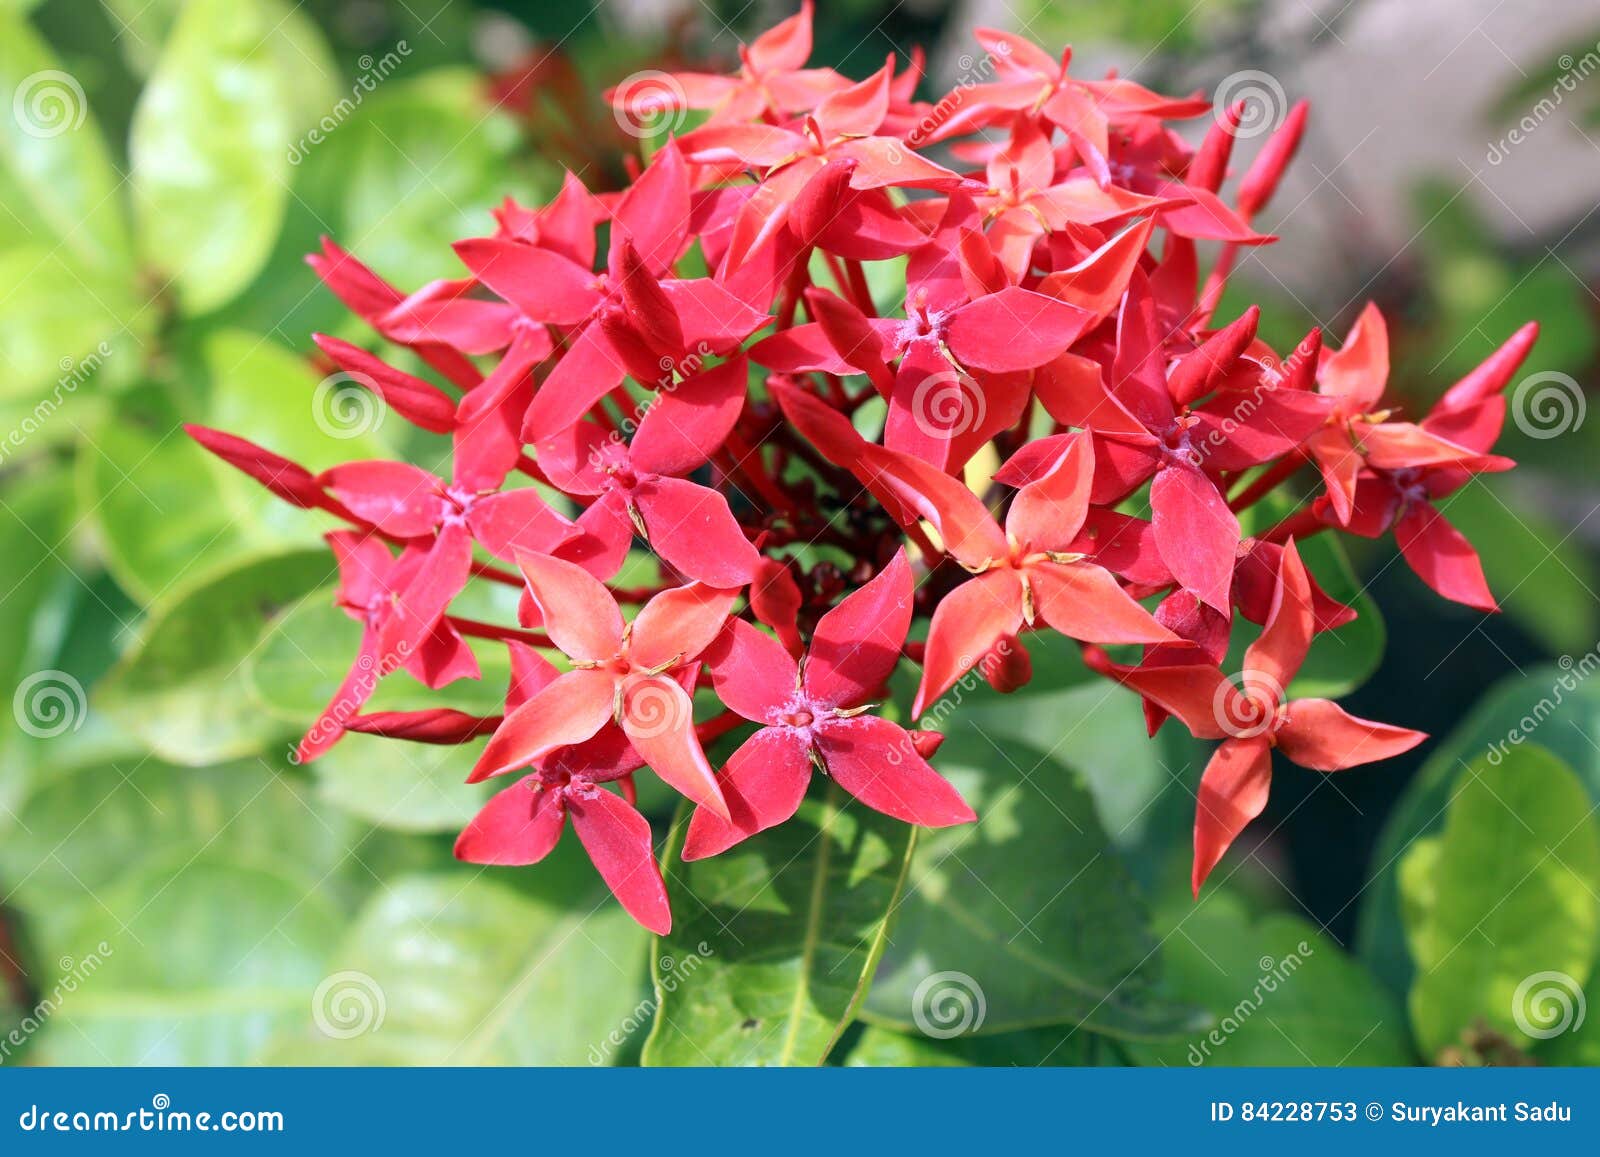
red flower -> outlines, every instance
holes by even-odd
[[[1326,699],[1288,700],[1285,691],[1306,656],[1315,626],[1310,580],[1292,542],[1283,551],[1272,610],[1259,638],[1246,649],[1241,674],[1231,679],[1209,663],[1129,668],[1098,659],[1097,666],[1179,718],[1197,738],[1223,740],[1203,772],[1198,798],[1192,883],[1195,893],[1238,835],[1265,807],[1271,775],[1271,752],[1275,748],[1298,765],[1320,771],[1337,771],[1401,754],[1426,739],[1425,733],[1352,717]]]
[[[868,807],[907,822],[935,828],[973,821],[976,817],[957,792],[924,761],[911,735],[897,725],[871,713],[873,697],[896,665],[911,617],[912,580],[903,553],[897,553],[885,569],[820,619],[807,655],[798,664],[775,639],[740,621],[731,622],[705,656],[718,694],[736,713],[763,726],[734,753],[722,777],[727,813],[703,806],[693,816],[683,852],[686,861],[714,855],[760,831],[788,820],[799,806],[814,766]]]
[[[613,719],[660,777],[689,798],[720,813],[727,810],[717,783],[694,731],[692,701],[679,679],[721,629],[739,595],[699,584],[667,590],[647,602],[633,622],[626,624],[612,593],[578,565],[547,555],[523,554],[518,561],[552,642],[574,665],[507,716],[480,757],[469,779],[474,782],[532,764],[560,748],[583,743]]]

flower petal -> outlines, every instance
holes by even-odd
[[[771,713],[789,701],[796,694],[798,669],[795,661],[778,641],[746,622],[735,619],[728,623],[702,656],[711,676],[717,696],[725,705],[746,719],[763,724],[770,723]]]
[[[669,677],[657,676],[630,679],[624,687],[621,724],[635,750],[661,779],[690,800],[726,818],[729,810],[694,729],[692,701],[683,687]]]
[[[1013,639],[1024,624],[1022,586],[1017,572],[1005,567],[971,578],[946,594],[935,608],[924,653],[922,678],[911,709],[914,719],[975,666],[983,672],[994,665],[1003,640]]]
[[[654,855],[650,826],[643,816],[618,796],[598,787],[591,792],[568,791],[567,803],[574,829],[587,853],[614,896],[636,921],[659,936],[671,930],[671,913],[665,885]]]
[[[875,693],[894,670],[911,623],[913,584],[910,568],[901,549],[878,574],[821,617],[814,632],[804,675],[807,692],[821,702],[844,707],[857,705]]]
[[[595,735],[612,715],[615,682],[609,673],[591,669],[568,670],[508,715],[488,742],[467,780],[471,784],[530,765],[557,749],[581,743]]]
[[[763,728],[746,740],[731,756],[720,778],[730,815],[725,819],[705,807],[695,810],[686,836],[682,856],[686,862],[715,856],[750,836],[791,819],[804,797],[811,773],[807,743],[795,732],[785,728]]]
[[[675,666],[694,660],[719,636],[740,593],[735,589],[718,588],[697,582],[663,591],[651,598],[640,611],[633,622],[629,652],[631,662],[637,669],[653,669],[669,663]]]
[[[1312,770],[1334,771],[1391,758],[1410,750],[1427,738],[1426,733],[1351,716],[1335,703],[1325,699],[1312,698],[1292,701],[1288,707],[1288,721],[1276,731],[1278,749],[1294,763]]]
[[[556,847],[565,825],[566,809],[561,790],[538,790],[539,776],[530,774],[494,795],[465,827],[455,842],[454,857],[464,862],[502,866],[522,866],[540,862]]]
[[[1193,890],[1196,896],[1207,877],[1243,829],[1262,812],[1268,800],[1271,772],[1271,747],[1269,737],[1264,734],[1244,739],[1228,739],[1220,745],[1208,763],[1199,785],[1194,833]]]
[[[906,822],[934,829],[974,821],[977,817],[953,786],[935,771],[918,752],[912,736],[896,724],[869,714],[830,722],[817,729],[815,744],[822,762],[839,786],[867,807]]]
[[[516,560],[527,581],[530,595],[540,611],[546,631],[564,654],[579,661],[600,662],[611,659],[621,648],[624,624],[622,614],[610,592],[581,566],[546,554],[524,553]]]

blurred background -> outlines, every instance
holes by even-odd
[[[301,260],[327,234],[406,290],[458,272],[448,242],[488,231],[494,204],[551,196],[568,166],[595,189],[618,188],[635,145],[598,94],[641,69],[735,67],[740,44],[793,10],[789,3],[664,0],[483,4],[472,0],[6,1],[0,12],[0,303],[0,685],[12,691],[0,760],[0,1030],[4,1063],[196,1063],[328,1059],[327,1044],[359,1038],[335,1060],[611,1063],[638,1055],[646,944],[612,909],[570,931],[575,895],[593,909],[593,876],[565,854],[537,872],[458,873],[448,844],[480,800],[448,759],[349,740],[314,770],[289,767],[284,744],[321,704],[353,650],[353,627],[329,607],[316,525],[208,463],[177,429],[184,419],[235,430],[311,466],[396,450],[397,429],[352,429],[347,399],[327,398],[308,354],[312,331],[366,339]],[[1388,539],[1351,550],[1367,628],[1349,640],[1371,676],[1348,697],[1352,711],[1428,730],[1437,738],[1403,759],[1338,777],[1279,774],[1268,814],[1202,925],[1169,946],[1165,985],[1186,1002],[1228,1009],[1283,943],[1327,945],[1315,966],[1382,1029],[1355,1040],[1309,1027],[1341,1012],[1302,1006],[1237,1030],[1219,1063],[1600,1058],[1592,1033],[1547,1040],[1485,1006],[1455,1018],[1467,1036],[1424,1028],[1417,934],[1436,865],[1412,845],[1441,831],[1461,776],[1512,731],[1557,751],[1590,805],[1600,797],[1599,693],[1584,682],[1596,657],[1600,419],[1584,420],[1595,377],[1600,226],[1600,9],[1568,0],[966,0],[833,0],[820,5],[815,60],[858,76],[925,44],[933,98],[969,69],[973,26],[1015,28],[1051,50],[1070,42],[1076,74],[1119,70],[1163,92],[1227,91],[1280,115],[1302,97],[1313,110],[1296,166],[1258,225],[1284,239],[1242,258],[1224,315],[1259,300],[1267,339],[1286,349],[1313,323],[1341,337],[1368,299],[1384,307],[1396,356],[1391,393],[1418,411],[1531,317],[1544,334],[1517,382],[1502,450],[1522,466],[1464,489],[1447,512],[1480,549],[1502,616],[1442,603],[1396,560]],[[1062,756],[1089,786],[1094,817],[1161,927],[1180,906],[1197,752],[1170,737],[1143,745],[1134,709],[1106,714],[1103,735]],[[984,1060],[1194,1062],[1183,1045],[1135,1046],[1093,1033]],[[1591,912],[1588,946],[1521,944],[1502,970],[1513,985],[1555,952],[1580,1001],[1595,955]],[[1575,853],[1568,891],[1600,889]]]

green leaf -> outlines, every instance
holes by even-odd
[[[1291,914],[1270,914],[1253,921],[1232,896],[1214,891],[1196,904],[1176,904],[1162,923],[1167,988],[1174,999],[1186,1000],[1209,1010],[1211,1025],[1181,1041],[1163,1045],[1129,1044],[1129,1055],[1140,1064],[1253,1066],[1401,1065],[1411,1063],[1403,1014],[1396,1000],[1367,974],[1363,966],[1308,922]]]
[[[680,858],[690,809],[681,808],[663,856],[674,916],[672,933],[656,940],[654,972],[658,1010],[642,1059],[646,1065],[821,1065],[855,1015],[876,968],[905,880],[914,841],[912,827],[854,804],[831,781],[804,802],[794,819],[709,859],[684,864]]]
[[[205,768],[179,768],[140,755],[74,768],[55,766],[19,807],[16,825],[0,843],[0,874],[10,893],[7,903],[27,914],[29,933],[47,959],[77,949],[67,934],[85,912],[106,912],[108,890],[146,859],[169,860],[175,848],[224,847],[233,862],[271,868],[286,864],[324,881],[327,893],[352,903],[374,885],[373,868],[399,849],[397,841],[370,839],[367,828],[317,804],[303,777],[258,759]],[[148,897],[139,897],[126,910],[110,910],[120,919],[132,921]]]
[[[255,559],[202,579],[156,604],[138,645],[98,689],[98,706],[169,762],[199,766],[253,753],[290,730],[263,712],[251,693],[245,666],[267,623],[330,578],[331,562],[324,551],[306,551]]]
[[[490,794],[507,786],[502,782],[471,784],[466,782],[483,744],[445,746],[411,743],[376,736],[351,733],[310,765],[324,800],[377,826],[408,832],[457,832],[478,812]]]
[[[923,834],[914,860],[907,894],[866,1006],[868,1019],[901,1028],[942,1028],[941,1015],[971,1022],[967,1031],[996,1033],[1042,1025],[1069,1024],[1129,1039],[1162,1038],[1194,1027],[1194,1012],[1149,995],[1157,947],[1132,882],[1112,850],[1081,778],[1071,768],[1008,734],[993,735],[980,720],[963,715],[962,728],[946,741],[935,761],[979,814],[978,823]]]
[[[1113,1054],[1107,1038],[1066,1026],[1052,1026],[991,1035],[958,1035],[942,1039],[929,1038],[917,1033],[903,1033],[878,1025],[867,1025],[844,1059],[845,1067],[948,1067],[971,1066],[998,1067],[1082,1066],[1122,1062]]]
[[[288,150],[293,142],[304,64],[294,71],[273,38],[285,15],[277,0],[192,0],[183,9],[134,112],[130,146],[135,208],[143,257],[172,278],[184,313],[200,315],[228,301],[252,280],[268,256],[285,212],[291,168]]]
[[[1524,1046],[1543,1037],[1532,992],[1540,983],[1561,983],[1577,993],[1590,975],[1600,931],[1600,828],[1590,816],[1589,796],[1576,776],[1553,755],[1535,746],[1524,746],[1495,763],[1486,758],[1473,763],[1455,791],[1434,862],[1434,896],[1407,909],[1421,925],[1411,932],[1411,942],[1421,950],[1410,998],[1412,1024],[1419,1046],[1428,1057],[1459,1041],[1463,1031],[1481,1023]]]
[[[115,877],[103,894],[104,909],[90,910],[64,938],[70,957],[59,962],[63,973],[82,972],[92,958],[96,966],[45,1022],[36,1046],[46,1063],[62,1065],[215,1065],[244,1063],[276,1032],[306,1016],[319,981],[327,974],[323,961],[343,922],[335,905],[307,882],[284,872],[239,864],[217,849],[201,855],[186,846],[174,852],[169,862]]]
[[[1410,990],[1414,970],[1402,918],[1396,866],[1415,840],[1439,830],[1456,783],[1466,766],[1484,757],[1504,761],[1530,740],[1549,750],[1576,772],[1587,792],[1590,808],[1600,803],[1600,680],[1600,656],[1593,651],[1530,669],[1494,684],[1454,732],[1438,744],[1391,811],[1372,855],[1372,874],[1359,911],[1358,948],[1373,972],[1398,994]]]
[[[1574,639],[1595,638],[1599,616],[1593,591],[1600,587],[1600,573],[1575,541],[1571,526],[1564,526],[1539,511],[1531,501],[1518,501],[1514,487],[1480,477],[1453,496],[1443,510],[1451,522],[1476,546],[1489,584],[1506,611],[1554,653],[1564,649]]]
[[[400,878],[373,898],[335,955],[318,1006],[298,1009],[297,1023],[275,1042],[268,1059],[279,1064],[573,1065],[605,1062],[609,1034],[623,1032],[639,1005],[638,975],[647,935],[608,897],[598,898],[591,868],[586,889],[572,886],[570,867],[582,854],[570,833],[561,851],[531,871],[551,883],[567,883],[561,899],[525,896],[490,878],[462,872]]]
[[[136,356],[119,348],[118,339],[126,323],[139,329],[148,318],[138,318],[124,277],[84,267],[62,250],[31,245],[0,253],[0,284],[9,287],[5,307],[0,310],[0,350],[4,351],[5,374],[0,376],[0,397],[27,403],[33,426],[48,425],[71,429],[61,409],[78,406],[80,389],[108,358]],[[7,445],[8,454],[21,448]]]
[[[0,235],[51,249],[59,247],[75,263],[99,271],[126,270],[129,256],[128,235],[119,188],[121,180],[112,163],[80,81],[62,68],[54,53],[20,13],[0,8],[0,92],[11,95],[13,115],[0,117],[0,202],[4,203]]]

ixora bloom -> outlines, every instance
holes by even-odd
[[[318,361],[379,393],[391,412],[449,445],[436,459],[348,462],[317,474],[239,435],[190,426],[199,445],[323,522],[340,571],[336,603],[362,627],[350,670],[295,752],[314,760],[349,730],[410,742],[480,745],[469,779],[507,782],[459,836],[457,856],[484,865],[530,865],[549,855],[568,823],[623,907],[657,933],[672,925],[651,822],[635,805],[634,776],[649,772],[685,798],[685,859],[715,856],[791,819],[818,775],[872,810],[928,828],[980,820],[934,766],[941,735],[894,722],[910,716],[961,725],[960,711],[930,710],[971,669],[1006,692],[1031,680],[1028,635],[1049,630],[1076,642],[1088,669],[1140,694],[1150,732],[1170,721],[1219,744],[1199,784],[1193,881],[1197,890],[1267,799],[1273,756],[1325,773],[1398,755],[1424,737],[1287,691],[1316,637],[1356,617],[1321,588],[1299,553],[1313,535],[1393,536],[1411,569],[1444,598],[1494,609],[1476,554],[1435,503],[1509,460],[1492,453],[1506,413],[1503,392],[1537,336],[1530,323],[1419,416],[1389,398],[1384,319],[1369,305],[1336,349],[1315,329],[1292,351],[1275,350],[1258,334],[1259,310],[1215,317],[1238,252],[1274,240],[1256,228],[1308,123],[1297,105],[1239,173],[1230,172],[1240,109],[1219,110],[1196,147],[1170,123],[1212,113],[1211,101],[1073,73],[1070,58],[1006,32],[978,30],[991,80],[924,102],[920,56],[857,81],[813,64],[810,3],[744,48],[736,74],[676,73],[641,98],[625,83],[608,94],[619,114],[700,118],[639,161],[625,189],[593,192],[570,172],[547,205],[502,204],[480,234],[455,244],[462,275],[403,291],[328,240],[309,263],[373,333],[363,344],[317,335]],[[499,668],[480,661],[502,647],[511,655],[504,713],[363,710],[384,679],[409,679],[434,689]],[[461,613],[496,583],[520,592],[518,622],[486,622]],[[893,703],[893,674],[919,679],[910,703]]]

